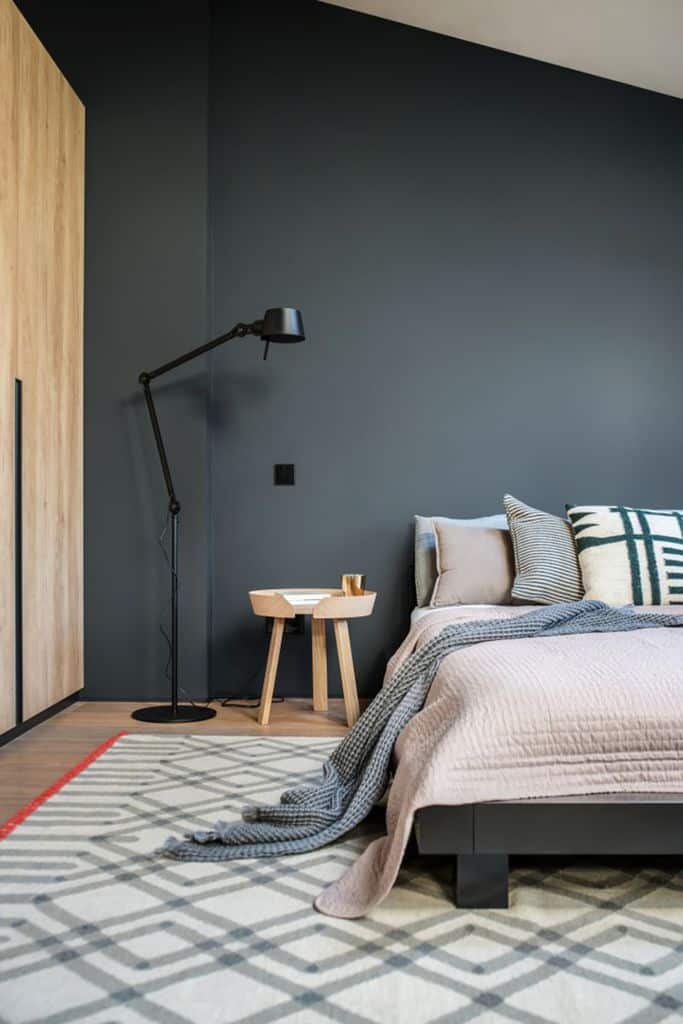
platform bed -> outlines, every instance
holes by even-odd
[[[455,899],[457,907],[479,909],[508,908],[509,859],[511,855],[631,855],[683,855],[683,794],[622,794],[483,803],[471,805],[426,807],[416,813],[415,831],[419,853],[456,858]]]

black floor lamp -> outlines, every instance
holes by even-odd
[[[142,708],[133,712],[132,717],[140,721],[162,723],[178,722],[183,723],[205,720],[214,716],[215,712],[212,708],[178,704],[178,553],[180,505],[175,492],[150,386],[152,381],[162,375],[234,338],[254,335],[266,341],[263,358],[267,358],[270,343],[289,343],[303,341],[305,337],[301,312],[290,308],[267,309],[262,319],[249,324],[239,323],[225,334],[149,372],[143,372],[139,376],[151,422],[169,500],[169,512],[171,520],[171,552],[170,561],[171,583],[171,630],[170,639],[171,699],[169,704]]]

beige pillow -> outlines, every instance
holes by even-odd
[[[513,551],[509,533],[506,529],[466,527],[449,524],[436,520],[433,526],[436,540],[437,578],[430,603],[431,607],[455,604],[487,604],[506,605],[511,603],[511,591],[515,575]]]
[[[508,521],[504,514],[489,516],[469,519],[415,516],[414,569],[416,600],[417,605],[421,607],[429,605],[437,576],[436,561],[436,544],[434,532],[434,522],[441,521],[467,527],[491,527],[508,530]]]

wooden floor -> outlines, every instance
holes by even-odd
[[[258,725],[256,708],[218,707],[216,718],[203,722],[185,725],[157,726],[137,722],[130,717],[131,711],[145,704],[117,702],[79,702],[32,729],[0,749],[0,825],[83,759],[95,748],[110,737],[121,731],[162,734],[175,733],[183,734],[342,736],[346,731],[343,700],[330,700],[328,713],[313,712],[310,700],[285,700],[272,706],[270,725],[263,727]]]

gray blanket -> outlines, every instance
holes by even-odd
[[[162,851],[165,856],[187,861],[221,861],[248,858],[274,857],[311,851],[340,838],[366,817],[387,786],[394,743],[404,727],[421,709],[442,659],[454,652],[478,643],[529,637],[624,632],[656,627],[683,627],[683,617],[649,613],[638,614],[591,600],[547,606],[515,618],[463,622],[445,627],[436,637],[421,647],[402,664],[325,763],[320,782],[284,792],[278,805],[245,808],[242,822],[217,822],[211,829],[186,835],[184,840],[168,839]]]

